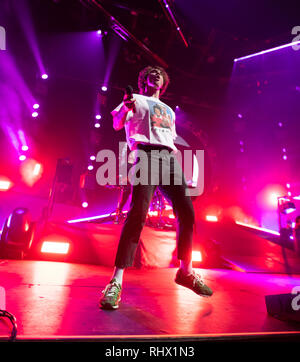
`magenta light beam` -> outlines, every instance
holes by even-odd
[[[261,55],[275,51],[285,48],[300,44],[300,41],[296,41],[288,44],[282,45],[277,47],[262,51],[252,54],[242,57],[234,59],[234,62],[236,62],[247,59],[257,56]]]
[[[32,15],[28,6],[28,2],[22,0],[17,1],[19,2],[15,2],[15,11],[19,19],[20,24],[23,30],[27,40],[35,59],[41,74],[45,73],[44,65],[43,64],[40,53],[37,39],[34,28],[33,23]]]

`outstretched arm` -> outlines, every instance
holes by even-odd
[[[123,104],[119,111],[114,112],[112,113],[113,119],[113,127],[116,131],[121,129],[123,128],[126,121],[127,115],[128,114],[130,110],[134,110],[136,101],[134,98],[128,99],[125,95],[124,99]]]

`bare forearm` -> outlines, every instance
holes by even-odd
[[[126,120],[126,117],[128,113],[128,109],[123,105],[119,111],[113,115],[113,127],[115,130],[119,130],[123,128]]]

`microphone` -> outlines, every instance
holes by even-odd
[[[131,85],[128,85],[125,89],[125,91],[126,99],[130,100],[133,96],[133,89]],[[136,113],[136,110],[135,105],[132,109],[133,113]]]
[[[133,93],[133,87],[131,85],[127,85],[127,87],[125,89],[125,93],[128,97],[130,99],[132,97]]]

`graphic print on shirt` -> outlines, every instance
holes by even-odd
[[[151,126],[154,127],[162,128],[171,130],[172,128],[172,114],[170,108],[160,103],[155,102],[150,100],[147,100],[148,106],[149,106],[150,114]]]

